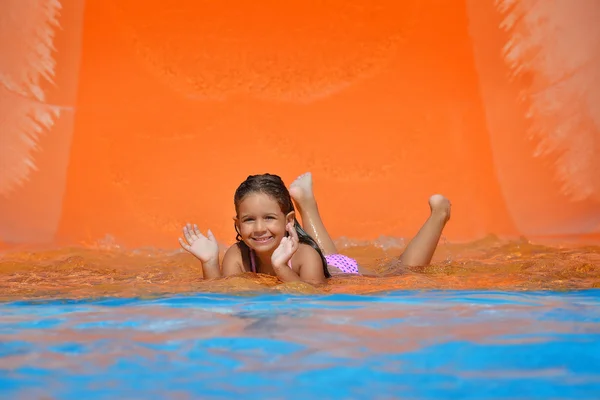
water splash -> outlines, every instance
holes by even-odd
[[[34,154],[38,150],[38,138],[52,128],[59,115],[60,108],[45,104],[46,96],[42,84],[53,83],[56,63],[53,57],[54,48],[53,44],[55,32],[59,27],[58,17],[62,6],[58,0],[3,0],[2,5],[3,11],[0,15],[0,47],[2,55],[0,59],[0,147],[2,151],[0,159],[0,196],[6,197],[29,179],[31,174],[36,168]]]
[[[572,200],[600,199],[600,174],[593,171],[600,171],[600,162],[596,156],[600,149],[600,68],[600,25],[596,24],[600,17],[600,4],[596,1],[582,1],[575,3],[569,0],[495,0],[496,7],[504,16],[501,28],[508,32],[509,39],[504,49],[504,59],[511,70],[514,78],[525,84],[526,88],[521,94],[521,99],[528,107],[529,137],[537,143],[535,157],[543,156],[553,160],[554,173],[561,185],[562,193]]]

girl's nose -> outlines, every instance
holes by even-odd
[[[261,220],[257,220],[255,224],[255,231],[262,232],[265,228],[265,223]]]

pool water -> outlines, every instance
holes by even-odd
[[[392,291],[375,295],[334,294],[320,295],[298,295],[266,293],[173,295],[150,298],[110,298],[71,300],[32,300],[0,303],[0,399],[95,399],[232,398],[261,399],[381,399],[404,398],[517,399],[600,398],[600,289],[565,292],[430,291]]]

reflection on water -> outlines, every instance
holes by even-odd
[[[131,297],[193,292],[234,293],[252,292],[309,294],[338,293],[362,294],[401,289],[462,289],[535,290],[563,290],[600,288],[600,246],[545,245],[531,243],[525,240],[507,242],[491,237],[480,241],[466,244],[441,244],[436,253],[433,264],[424,268],[407,268],[397,265],[396,259],[402,252],[403,241],[386,238],[373,242],[352,245],[342,239],[338,244],[341,252],[356,258],[360,264],[385,277],[340,277],[332,279],[323,288],[302,284],[279,284],[274,277],[249,275],[209,282],[203,281],[199,262],[189,255],[178,250],[167,251],[152,249],[124,250],[112,243],[83,248],[65,248],[31,252],[23,250],[13,249],[0,253],[0,300],[15,300],[27,298],[85,298],[101,296]]]
[[[89,301],[82,300],[24,301],[0,304],[0,393],[3,398],[79,398],[84,392],[87,398],[231,398],[241,395],[245,398],[405,398],[594,398],[600,388],[600,293],[599,289],[566,293],[540,292],[395,291],[375,296],[345,294],[300,296],[283,294],[235,295],[214,294],[169,296],[148,299],[106,298]]]

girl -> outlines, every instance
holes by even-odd
[[[339,254],[321,219],[312,188],[312,177],[309,172],[297,178],[288,190],[279,176],[268,174],[249,176],[237,189],[234,196],[236,215],[234,219],[237,243],[226,251],[221,268],[219,264],[219,251],[217,242],[210,229],[205,237],[196,226],[186,225],[183,229],[184,239],[179,238],[180,245],[202,262],[204,278],[209,279],[238,274],[244,272],[258,272],[277,276],[282,282],[303,281],[316,284],[325,282],[331,275],[344,273],[357,274],[364,272],[353,259]],[[450,217],[450,202],[442,195],[434,195],[429,200],[431,215],[400,257],[400,261],[406,266],[423,266],[429,264],[445,225]],[[299,212],[305,228],[300,226],[295,216],[294,202]]]

